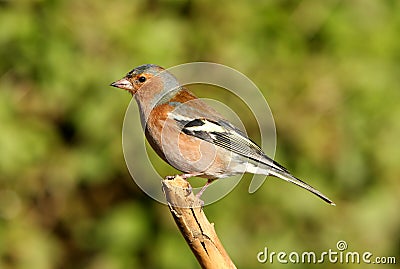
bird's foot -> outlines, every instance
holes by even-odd
[[[201,174],[198,173],[194,174],[185,173],[187,174],[176,175],[170,176],[166,176],[165,179],[168,180],[174,180],[176,177],[180,177],[186,181],[187,181],[188,178],[193,177]],[[190,195],[193,191],[193,190],[190,184],[188,184],[187,193],[186,197],[187,196]]]
[[[165,179],[167,180],[171,180],[175,179],[176,175],[172,176],[166,176]]]
[[[166,176],[165,179],[168,180],[172,180],[176,178],[176,177],[180,177],[185,180],[186,180],[191,177],[194,177],[202,174],[198,173],[185,173],[187,174],[174,175],[170,176]]]
[[[213,180],[210,180],[210,178],[207,182],[196,195],[196,196],[200,201],[200,197],[201,197],[203,193],[210,184],[211,184]]]

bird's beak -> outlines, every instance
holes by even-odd
[[[126,79],[127,78],[123,78],[110,84],[110,86],[112,86],[118,88],[127,90],[133,93],[134,92],[134,88],[131,82]]]

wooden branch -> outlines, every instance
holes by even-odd
[[[202,208],[203,202],[193,194],[190,184],[185,180],[178,176],[173,179],[167,179],[162,181],[163,188],[168,204],[171,213],[180,231],[200,264],[202,268],[236,268],[221,243],[215,231],[213,224],[210,224],[205,215]]]

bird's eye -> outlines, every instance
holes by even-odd
[[[138,81],[142,83],[146,81],[146,77],[142,76],[141,75],[138,79]]]

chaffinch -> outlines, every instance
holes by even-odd
[[[295,177],[284,167],[270,158],[244,133],[228,121],[216,111],[181,85],[173,75],[158,65],[147,64],[134,68],[121,79],[112,83],[111,86],[127,90],[134,96],[139,107],[142,126],[149,144],[162,159],[177,169],[185,173],[181,176],[186,179],[195,176],[207,178],[207,182],[198,195],[198,197],[213,180],[239,174],[250,173],[274,176],[295,184],[313,193],[331,205],[335,205],[328,197],[301,180]]]

